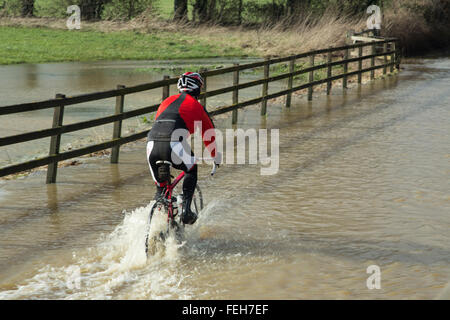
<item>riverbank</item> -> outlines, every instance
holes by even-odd
[[[285,56],[327,47],[345,44],[347,31],[352,28],[364,29],[364,20],[347,17],[337,17],[330,13],[313,23],[300,24],[293,29],[286,30],[282,24],[256,28],[226,27],[215,25],[196,25],[188,23],[178,23],[142,16],[129,21],[99,21],[93,22],[83,21],[80,30],[67,30],[66,19],[52,18],[22,18],[0,17],[0,64],[76,61],[176,59],[223,57],[246,57]]]

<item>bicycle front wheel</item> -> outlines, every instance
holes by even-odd
[[[201,190],[199,186],[197,184],[196,186],[193,197],[191,206],[191,210],[197,214],[198,216],[199,214],[203,208],[203,198]]]
[[[202,193],[200,187],[196,185],[192,199],[190,210],[193,212],[198,216],[203,208],[203,198]],[[181,207],[179,208],[178,209],[180,214],[178,214],[176,218],[176,222],[181,225],[185,225],[181,222],[181,211],[182,211]]]

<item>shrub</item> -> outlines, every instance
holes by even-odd
[[[152,7],[154,0],[113,0],[105,5],[104,9],[101,15],[102,19],[111,20],[129,20],[141,14],[148,9]]]
[[[73,1],[67,0],[35,0],[35,15],[39,17],[54,17],[58,18],[67,17],[67,7],[71,5]]]
[[[96,20],[100,19],[103,10],[106,3],[110,2],[110,0],[35,0],[35,8],[36,16],[43,17],[53,17],[60,18],[68,16],[67,12],[67,8],[71,5],[77,5],[80,7],[81,15],[82,20]]]
[[[17,16],[21,16],[22,12],[22,0],[0,0],[0,16],[11,16],[15,17]]]

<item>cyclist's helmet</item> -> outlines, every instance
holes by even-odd
[[[200,95],[200,91],[202,87],[204,82],[203,79],[199,73],[189,72],[185,72],[187,73],[182,74],[179,79],[177,85],[179,92],[186,92],[191,95],[195,97],[197,97]]]

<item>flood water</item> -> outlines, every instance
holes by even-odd
[[[258,106],[240,111],[238,127],[279,129],[280,170],[274,175],[260,175],[261,165],[222,165],[214,178],[208,177],[209,166],[200,166],[199,183],[203,190],[206,206],[195,225],[186,227],[186,242],[181,246],[169,242],[166,253],[146,259],[143,240],[146,221],[154,189],[145,158],[145,141],[122,148],[119,165],[111,165],[108,158],[84,160],[81,165],[58,169],[58,184],[46,185],[44,170],[15,181],[0,181],[0,299],[422,299],[449,298],[450,226],[450,58],[416,60],[403,64],[401,74],[346,90],[335,88],[331,97],[316,93],[312,103],[298,96],[288,111],[281,100],[269,103],[268,116],[261,119]],[[380,289],[367,289],[367,267],[377,265],[381,271]],[[219,128],[229,128],[230,117],[215,119]]]

